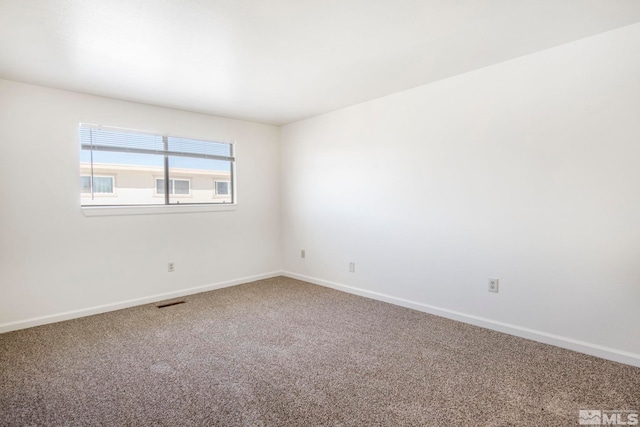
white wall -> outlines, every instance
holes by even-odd
[[[0,80],[0,189],[0,330],[30,325],[29,320],[43,316],[54,316],[65,312],[112,304],[270,273],[281,269],[279,170],[279,128],[271,126],[125,102]],[[236,211],[100,217],[85,217],[80,209],[78,124],[81,122],[145,130],[206,139],[235,140],[237,153],[237,181],[239,205]],[[167,273],[168,261],[175,262],[175,272]]]
[[[640,24],[607,33],[286,126],[282,130],[282,184],[285,270],[304,278],[401,303],[637,364],[640,360],[640,88]],[[500,294],[487,293],[487,277],[500,278]],[[356,273],[348,273],[348,262],[356,262]],[[306,260],[300,260],[300,249],[306,249]]]

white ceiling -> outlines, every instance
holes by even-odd
[[[640,0],[213,0],[0,0],[0,78],[151,104],[273,124],[283,124],[438,80],[640,21]]]

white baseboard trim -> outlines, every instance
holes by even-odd
[[[303,275],[291,272],[285,271],[281,275],[307,282],[361,296],[390,303],[481,327],[547,344],[625,364],[640,367],[640,354],[633,353],[544,332],[468,314],[392,296]]]
[[[276,277],[282,275],[281,271],[273,272],[236,279],[202,286],[195,287],[139,298],[113,303],[96,306],[49,315],[0,324],[0,333],[2,333],[73,319],[131,307],[141,305],[152,303],[164,300],[229,287],[264,279]]]

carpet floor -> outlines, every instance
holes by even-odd
[[[445,426],[577,426],[579,409],[640,410],[640,369],[624,365],[287,278],[279,277],[181,298],[186,303],[160,308],[153,304],[7,333],[0,335],[0,426],[148,426]]]

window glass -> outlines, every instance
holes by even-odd
[[[228,195],[230,194],[229,189],[229,182],[227,181],[216,181],[216,194],[219,195]]]
[[[102,177],[94,176],[93,181],[93,193],[106,193],[108,194],[113,193],[113,178],[109,177]]]
[[[189,181],[187,180],[179,180],[175,179],[177,180],[172,180],[173,182],[173,187],[174,191],[173,194],[180,195],[187,195],[190,193],[189,188]]]
[[[162,155],[104,151],[88,150],[82,149],[80,167],[82,176],[87,176],[86,180],[81,182],[81,205],[95,206],[100,205],[110,206],[119,205],[141,205],[164,204],[164,197],[155,193],[155,184],[154,177],[163,174],[164,160]],[[89,184],[92,170],[94,175],[93,192]]]
[[[91,177],[89,176],[81,176],[81,193],[91,193]]]
[[[80,186],[81,202],[83,206],[100,205],[136,205],[220,203],[233,203],[232,186],[234,165],[233,146],[228,143],[164,136],[124,130],[81,125],[80,130],[81,153],[80,158]]]

